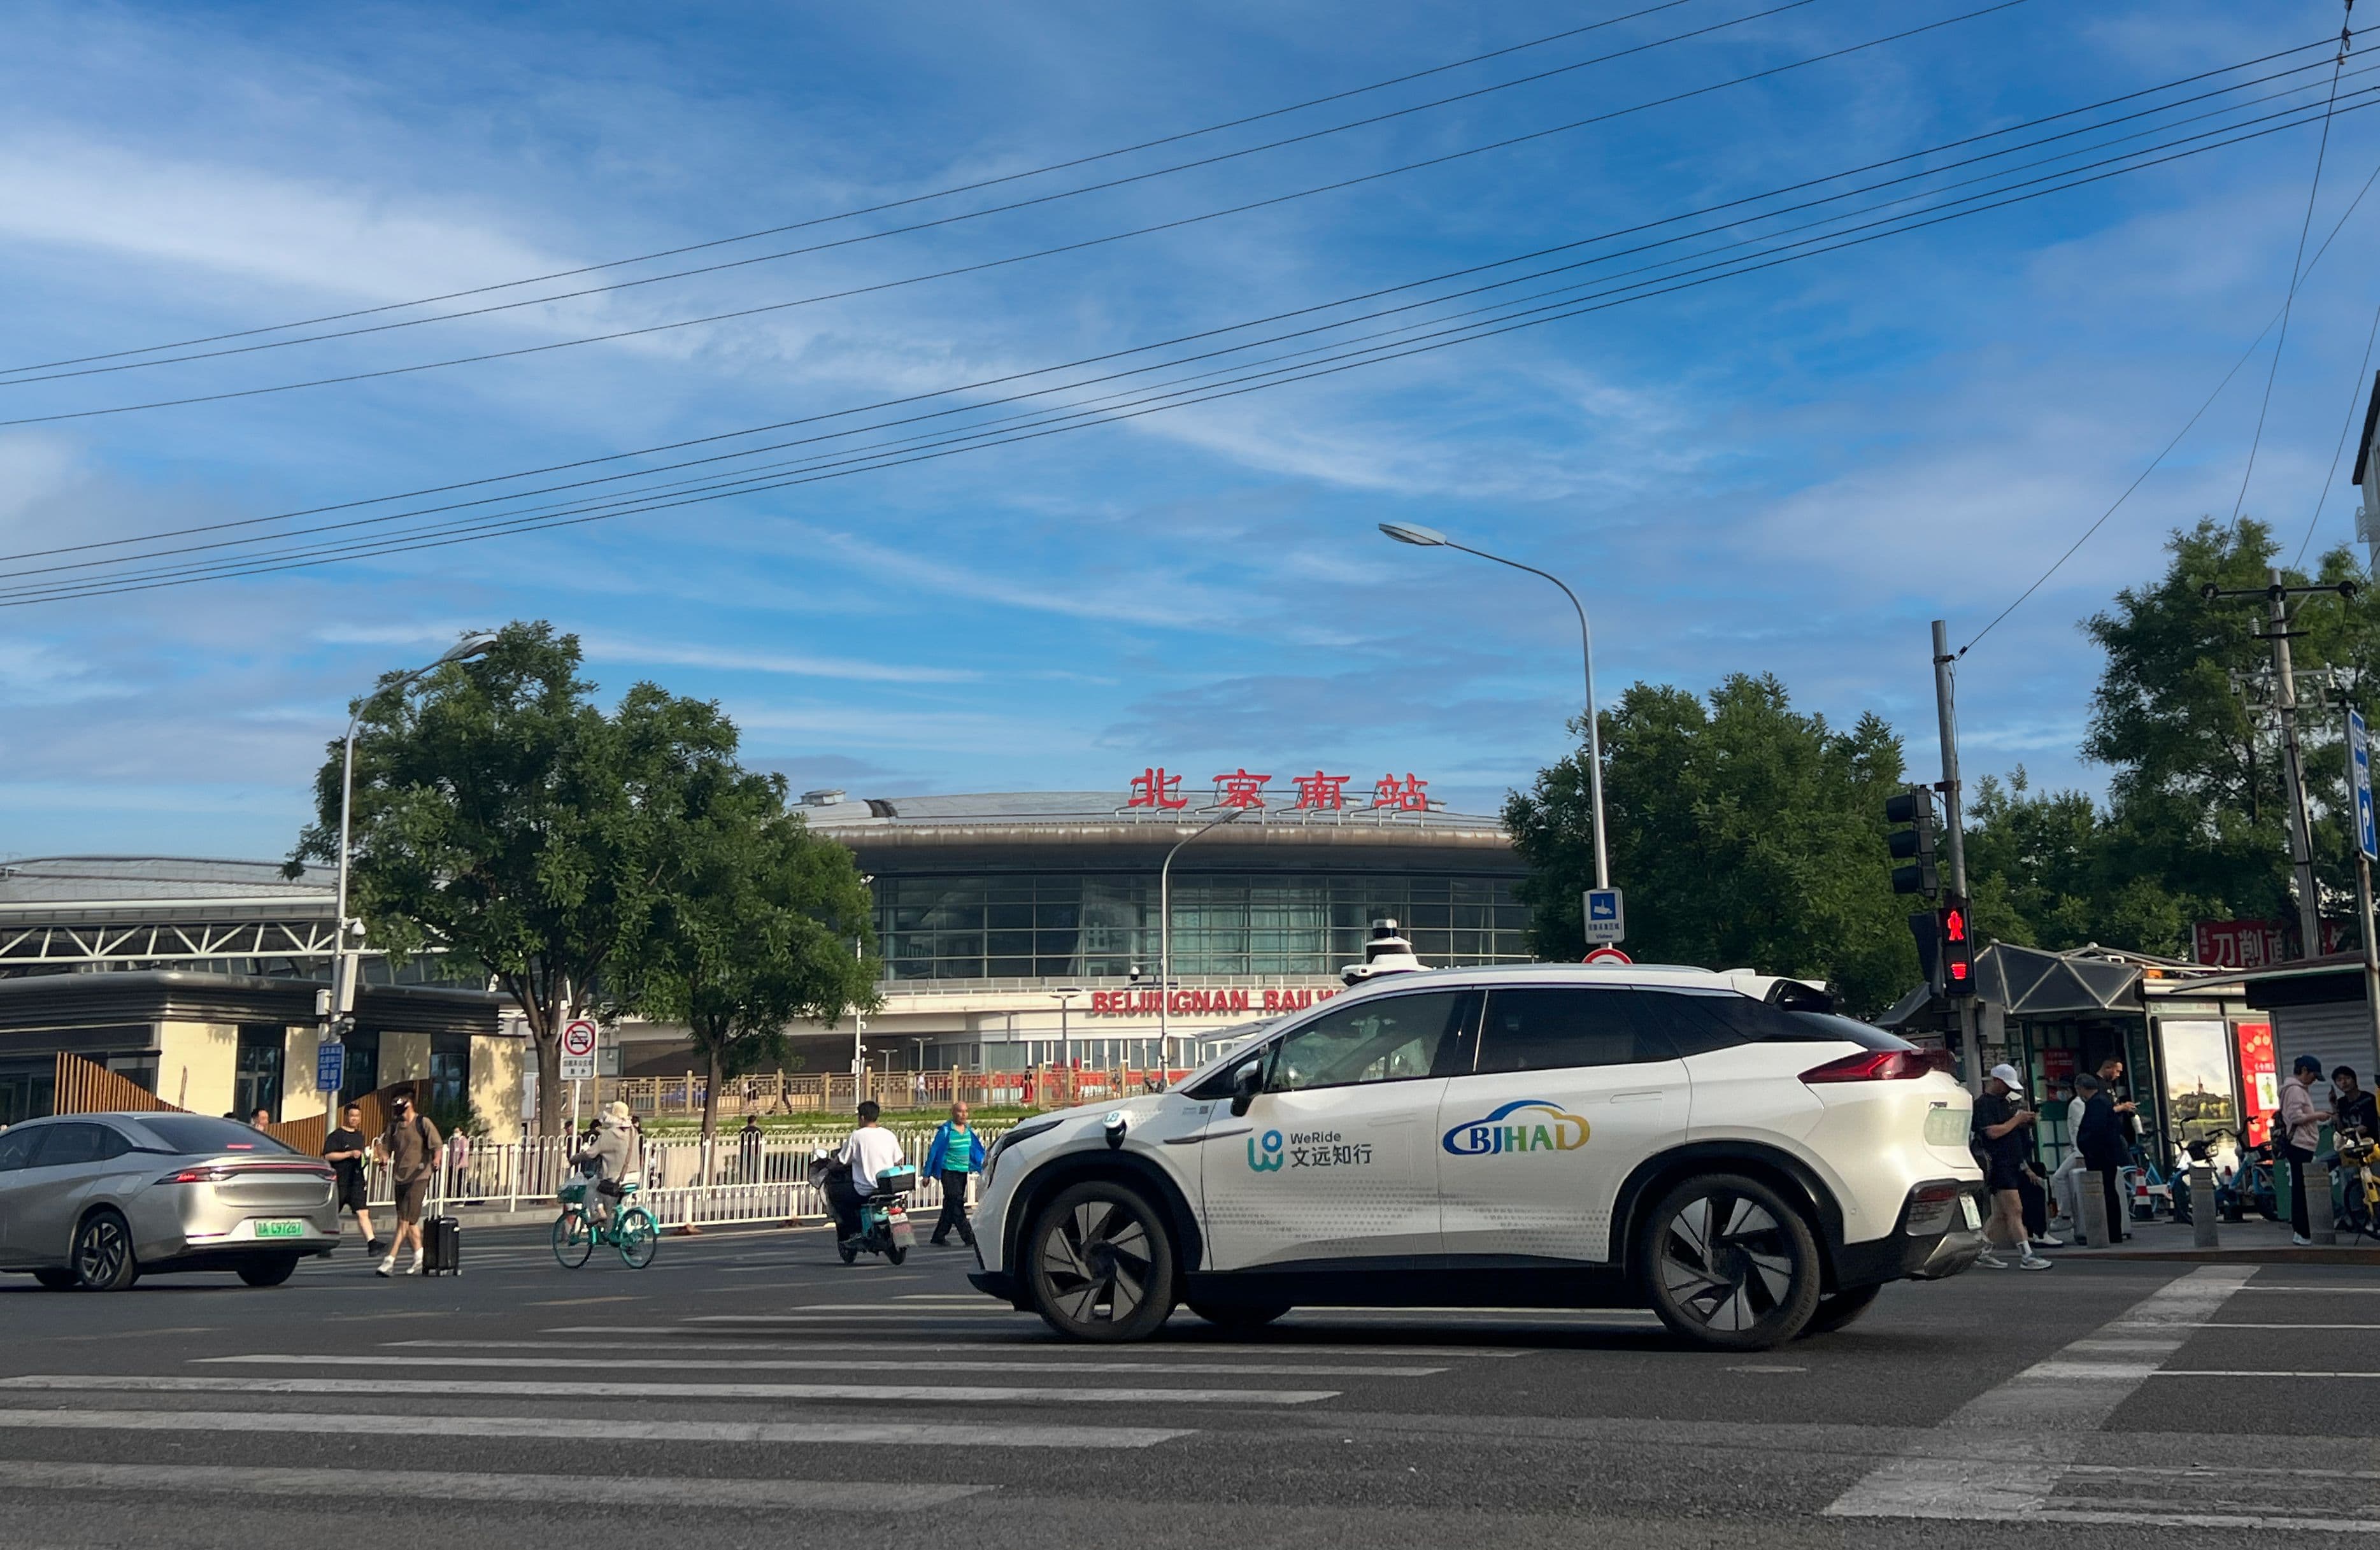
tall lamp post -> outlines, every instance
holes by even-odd
[[[1235,806],[1180,841],[1168,851],[1160,868],[1160,948],[1159,972],[1160,988],[1160,1058],[1170,1072],[1171,1054],[1169,1011],[1172,982],[1170,963],[1170,869],[1175,855],[1186,845],[1220,827],[1230,823],[1256,809]]]
[[[1585,612],[1575,592],[1557,576],[1530,565],[1452,541],[1439,531],[1423,526],[1402,523],[1379,523],[1379,531],[1396,541],[1419,547],[1446,547],[1536,575],[1556,585],[1572,602],[1581,626],[1585,685],[1585,725],[1589,760],[1589,779],[1594,833],[1594,854],[1597,889],[1609,889],[1609,883],[1590,625]]]
[[[337,932],[334,1018],[344,1020],[351,1014],[356,992],[357,963],[363,929],[361,922],[348,919],[352,790],[355,745],[362,704],[350,716],[344,741],[336,912]],[[362,703],[366,705],[386,689],[402,690],[446,664],[481,656],[497,643],[495,635],[481,634],[467,636],[437,660],[377,688]]]

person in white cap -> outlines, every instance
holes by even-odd
[[[644,1167],[641,1141],[626,1102],[615,1100],[606,1107],[590,1138],[574,1154],[574,1162],[595,1164],[598,1169],[595,1211],[598,1223],[607,1223],[631,1181],[640,1183]]]
[[[2021,1075],[2013,1066],[2005,1063],[1993,1067],[1973,1109],[1973,1132],[1984,1161],[1993,1208],[1985,1227],[1986,1249],[1977,1263],[1988,1268],[2007,1268],[2010,1262],[1992,1251],[1990,1244],[2000,1241],[2018,1252],[2017,1267],[2028,1270],[2050,1269],[2052,1262],[2034,1253],[2023,1221],[2021,1192],[2023,1168],[2037,1114],[2023,1106]]]

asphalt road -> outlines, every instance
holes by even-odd
[[[531,1231],[475,1234],[460,1279],[376,1278],[353,1249],[266,1291],[221,1277],[152,1278],[124,1295],[54,1294],[0,1277],[0,1541],[10,1546],[311,1547],[389,1541],[460,1547],[921,1544],[956,1533],[972,1547],[1548,1545],[2152,1545],[2279,1532],[2311,1544],[2380,1538],[2380,1277],[2366,1269],[2067,1264],[2047,1274],[1973,1272],[1948,1284],[1896,1286],[1852,1329],[1753,1357],[1687,1353],[1637,1314],[1302,1311],[1257,1338],[1226,1339],[1184,1312],[1148,1346],[1071,1347],[965,1287],[969,1254],[919,1246],[905,1266],[837,1264],[822,1231],[671,1238],[643,1272],[604,1258],[565,1272]]]

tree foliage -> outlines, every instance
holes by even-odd
[[[1785,688],[1772,676],[1733,675],[1705,697],[1672,687],[1635,684],[1601,720],[1611,870],[1628,896],[1629,950],[1636,959],[1824,978],[1840,987],[1850,1005],[1872,1013],[1913,984],[1918,968],[1902,903],[1891,891],[1882,805],[1903,782],[1901,745],[1881,719],[1866,714],[1847,733],[1792,709]],[[1582,950],[1582,891],[1593,882],[1591,816],[1584,747],[1508,799],[1504,820],[1532,873],[1519,887],[1531,909],[1535,947],[1541,958],[1574,959]]]

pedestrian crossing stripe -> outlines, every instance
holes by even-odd
[[[1003,1373],[1182,1374],[1254,1377],[1427,1377],[1445,1372],[1442,1366],[1327,1366],[1304,1364],[1141,1362],[1089,1359],[1060,1362],[938,1360],[930,1363],[935,1372]],[[495,1356],[422,1354],[394,1356],[256,1353],[192,1359],[200,1364],[380,1367],[412,1369],[427,1366],[585,1371],[589,1360],[584,1352],[575,1357]],[[670,1357],[624,1357],[608,1350],[600,1359],[605,1371],[719,1368],[745,1371],[917,1372],[920,1363],[914,1360],[784,1359]]]
[[[1137,1449],[1196,1435],[1194,1429],[1121,1426],[1024,1425],[998,1423],[838,1421],[813,1423],[608,1419],[602,1423],[605,1439],[661,1443],[732,1443],[820,1446],[906,1445],[1064,1449]],[[173,1431],[326,1435],[338,1433],[352,1418],[346,1412],[93,1409],[86,1410],[0,1410],[0,1430]],[[439,1417],[436,1435],[586,1440],[589,1426],[582,1417],[449,1414]]]
[[[436,1393],[446,1396],[531,1397],[576,1399],[758,1399],[884,1403],[1075,1404],[1300,1406],[1340,1397],[1338,1390],[1217,1388],[1069,1387],[971,1385],[689,1383],[457,1379],[438,1384]],[[27,1390],[355,1395],[352,1378],[113,1374],[29,1374],[0,1379],[0,1389]]]
[[[282,1496],[310,1499],[412,1497],[443,1501],[588,1503],[591,1482],[573,1475],[483,1473],[438,1471],[414,1475],[380,1470],[132,1464],[39,1460],[0,1460],[0,1490],[73,1489]],[[638,1477],[637,1484],[677,1510],[796,1508],[850,1512],[910,1511],[937,1508],[997,1488],[986,1485],[705,1478]]]

